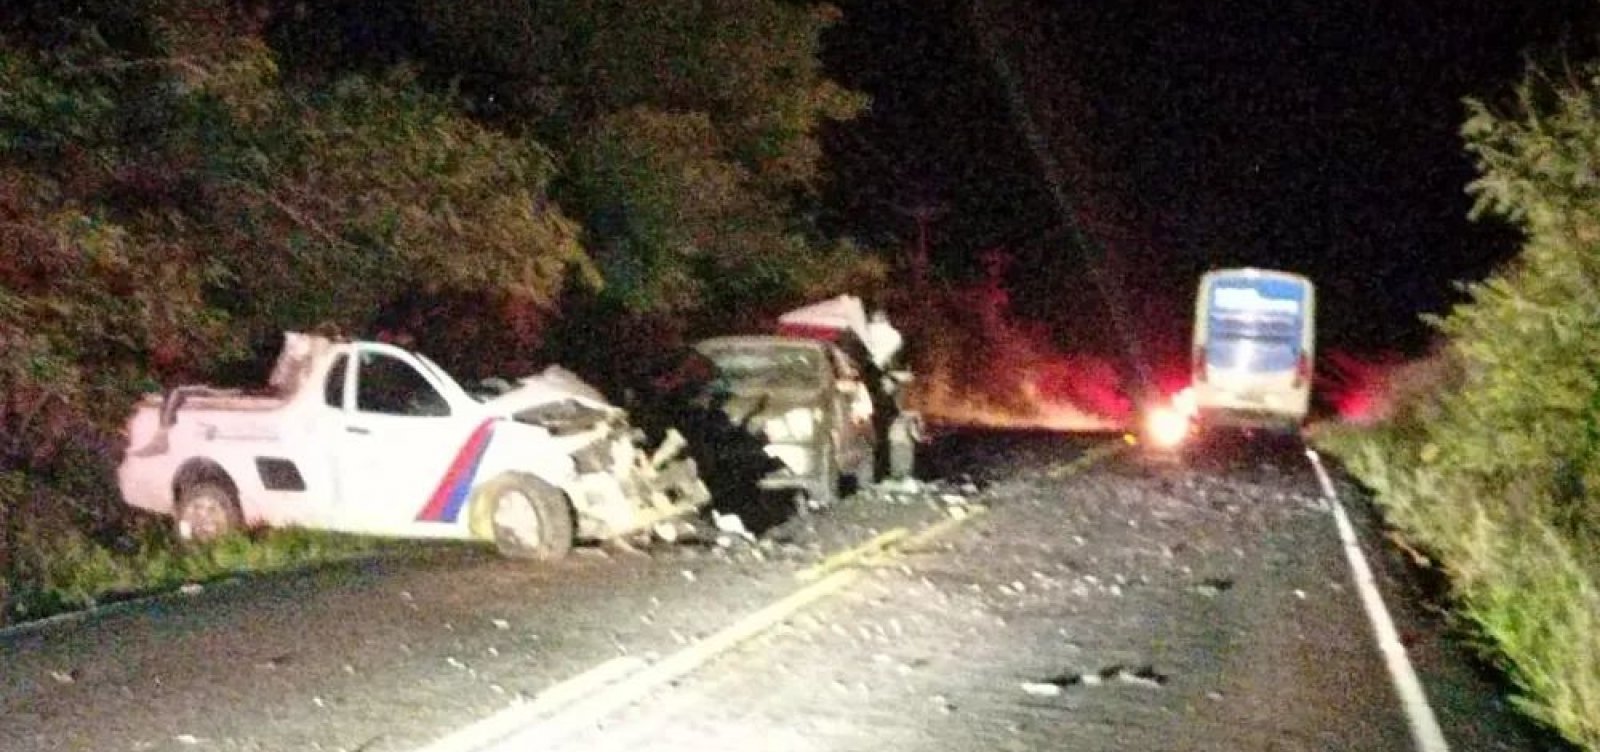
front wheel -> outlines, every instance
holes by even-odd
[[[561,559],[571,550],[574,537],[574,522],[571,507],[562,491],[535,479],[518,476],[508,476],[489,482],[480,492],[480,503],[485,504],[493,540],[502,555],[512,558],[546,561]]]
[[[888,451],[888,470],[890,478],[896,480],[906,480],[914,477],[917,445],[922,434],[919,416],[902,415],[891,424],[887,439]]]
[[[807,495],[810,497],[802,501],[802,512],[807,511],[805,507],[820,509],[834,505],[838,501],[840,482],[840,473],[837,454],[833,442],[827,441],[820,447],[817,459],[817,471]]]
[[[869,488],[877,482],[877,454],[875,446],[867,446],[863,451],[863,456],[859,461],[852,477],[855,488],[859,490]]]

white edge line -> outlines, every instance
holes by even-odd
[[[1362,551],[1353,527],[1317,452],[1308,448],[1306,454],[1314,469],[1323,492],[1332,509],[1340,537],[1365,609],[1373,626],[1377,642],[1405,711],[1416,747],[1421,752],[1448,752],[1449,748],[1423,688],[1400,640],[1396,627],[1377,587],[1374,575]]]

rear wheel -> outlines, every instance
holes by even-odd
[[[564,494],[559,490],[535,479],[516,476],[507,476],[490,482],[480,492],[481,503],[486,504],[494,542],[502,555],[512,558],[548,561],[562,558],[571,550],[574,536],[574,523],[571,509]]]
[[[185,543],[206,543],[214,541],[243,528],[243,516],[238,502],[231,488],[221,482],[213,480],[202,480],[188,483],[180,489],[174,511],[174,524],[179,539]]]

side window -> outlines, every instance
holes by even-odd
[[[357,409],[363,412],[411,416],[447,416],[450,412],[447,403],[434,387],[411,365],[390,356],[379,353],[361,353],[360,367],[357,373]]]
[[[343,401],[348,362],[348,356],[340,353],[329,370],[325,386],[325,401],[328,406],[343,409]]]

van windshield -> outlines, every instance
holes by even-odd
[[[737,391],[756,389],[817,389],[823,386],[823,366],[819,351],[806,348],[727,347],[707,350],[704,354],[715,363],[719,380],[724,387]]]

